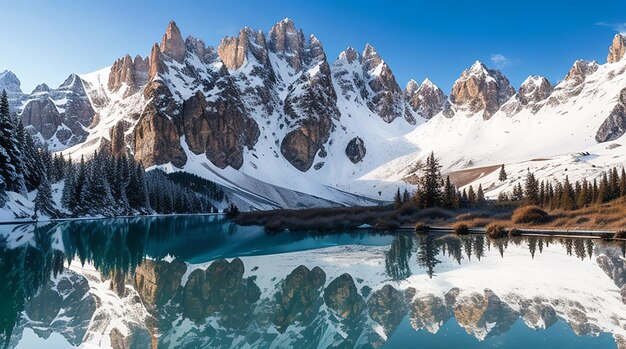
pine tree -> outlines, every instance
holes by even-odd
[[[626,196],[626,171],[623,166],[622,169],[620,179],[620,196],[622,197]]]
[[[539,192],[538,183],[534,176],[534,174],[528,171],[525,183],[525,190],[524,192],[527,203],[531,205],[540,205],[539,196]]]
[[[477,205],[477,197],[475,192],[472,186],[470,185],[468,189],[467,195],[468,199],[468,203],[469,207],[476,207]]]
[[[53,203],[51,186],[46,177],[44,177],[40,180],[40,184],[34,201],[34,212],[35,219],[38,215],[38,213],[42,213],[52,217],[56,217],[56,210]]]
[[[459,208],[460,204],[460,199],[458,195],[458,192],[454,185],[452,184],[449,176],[446,176],[446,179],[444,185],[443,200],[442,205],[447,208]]]
[[[498,176],[499,181],[504,182],[507,178],[507,172],[506,174],[504,163],[501,167],[499,174],[499,178]]]
[[[478,205],[482,205],[485,201],[485,197],[484,192],[482,186],[482,184],[479,184],[479,185],[477,193],[477,203]]]
[[[20,153],[19,146],[14,123],[10,114],[7,92],[3,90],[0,100],[0,174],[3,178],[6,185],[6,190],[17,192],[22,194],[26,194],[26,187],[23,174],[22,154]]]
[[[570,182],[567,175],[562,186],[562,190],[560,202],[560,208],[564,210],[571,210],[575,209],[575,204],[574,191]]]
[[[411,198],[411,197],[407,189],[405,189],[403,193],[402,199],[402,203],[405,204],[410,202]]]
[[[606,202],[610,200],[610,186],[607,175],[606,173],[603,173],[598,190],[597,199],[596,197],[597,203],[601,204]]]
[[[420,194],[421,204],[422,207],[433,207],[441,205],[442,199],[442,192],[441,188],[443,182],[440,171],[441,167],[433,152],[427,158],[423,176],[419,179],[421,192]]]
[[[519,201],[523,200],[524,193],[520,182],[517,185],[513,187],[513,190],[511,200],[514,201]]]
[[[399,188],[398,188],[396,193],[394,197],[394,207],[395,209],[399,209],[402,205],[402,198],[401,193]]]

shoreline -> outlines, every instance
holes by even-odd
[[[142,218],[172,217],[179,216],[201,216],[226,215],[223,213],[178,213],[176,214],[164,214],[142,215],[129,215],[109,217],[76,217],[58,218],[38,220],[26,219],[22,220],[8,221],[0,221],[0,226],[5,225],[19,225],[26,224],[49,223],[54,223],[74,221],[83,221],[117,219]]]

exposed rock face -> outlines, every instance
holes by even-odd
[[[243,28],[240,32],[238,37],[226,37],[221,41],[217,51],[220,58],[229,70],[239,69],[246,61],[249,53],[256,61],[269,68],[269,64],[268,52],[265,37],[262,32],[256,32],[249,28]]]
[[[153,45],[149,59],[148,58],[149,66],[148,75],[149,79],[153,79],[155,77],[159,74],[162,74],[168,72],[168,68],[165,64],[163,55],[159,46],[156,44]]]
[[[613,109],[607,118],[602,124],[598,130],[595,137],[596,141],[601,142],[611,141],[619,138],[626,133],[626,88],[621,90],[618,104]]]
[[[328,139],[333,118],[338,119],[340,114],[336,104],[337,98],[332,82],[330,69],[320,42],[312,35],[303,50],[301,66],[309,67],[308,71],[302,73],[296,81],[290,88],[284,102],[284,112],[286,116],[286,120],[292,131],[286,134],[281,143],[281,153],[292,165],[301,171],[307,171],[312,165],[317,153]],[[297,43],[287,40],[272,39],[275,50],[284,47],[289,48]],[[284,42],[277,46],[277,42]]]
[[[43,139],[51,142],[55,139],[60,143],[50,144],[54,148],[61,146],[70,146],[82,142],[88,134],[85,130],[91,123],[95,114],[83,85],[83,81],[76,74],[71,74],[57,89],[51,90],[45,85],[40,85],[34,90],[38,91],[33,94],[22,110],[20,116],[24,125],[28,127],[31,134],[40,133]]]
[[[194,37],[190,35],[185,39],[185,44],[187,51],[192,53],[196,55],[203,63],[208,64],[216,59],[217,54],[214,47],[206,45],[203,40]]]
[[[148,86],[144,92],[147,99],[151,99],[151,103],[147,105],[134,130],[134,150],[135,158],[139,161],[146,167],[171,162],[174,166],[181,167],[186,163],[187,157],[180,144],[180,135],[178,130],[172,119],[167,115],[180,115],[180,108],[173,100],[171,93],[168,88],[162,85],[160,81],[153,81]]]
[[[454,311],[455,316],[459,324],[469,333],[480,339],[484,339],[488,336],[501,334],[507,332],[517,319],[518,315],[507,304],[503,302],[490,289],[485,289],[484,294],[475,293],[468,297],[458,298]]]
[[[243,146],[250,148],[257,142],[259,130],[254,120],[245,116],[242,106],[237,104],[238,100],[235,95],[230,98],[222,98],[215,102],[207,102],[203,93],[199,91],[193,96],[183,103],[183,122],[187,142],[191,150],[198,154],[205,153],[212,163],[221,168],[229,166],[239,170],[243,163]]]
[[[278,301],[278,307],[273,321],[279,331],[283,331],[290,325],[297,321],[306,325],[314,319],[322,302],[321,293],[321,289],[325,282],[326,276],[323,270],[319,267],[315,267],[310,270],[305,266],[301,265],[292,271],[285,279],[281,290],[275,297]]]
[[[357,290],[353,279],[349,274],[345,273],[332,280],[324,292],[324,298],[326,305],[337,313],[341,317],[345,319],[351,319],[360,315],[363,311],[365,306],[365,302]]]
[[[536,298],[530,299],[522,299],[520,296],[520,314],[525,323],[530,327],[534,329],[544,328],[548,328],[557,322],[558,318],[556,312],[547,299]]]
[[[122,58],[117,60],[112,64],[107,86],[109,90],[114,92],[118,91],[124,83],[129,89],[124,93],[127,96],[138,91],[138,88],[146,84],[148,79],[149,61],[148,57],[144,60],[141,56],[136,56],[134,60],[128,54]]]
[[[442,298],[436,297],[433,295],[427,295],[429,296],[419,298],[415,300],[409,305],[410,313],[410,319],[412,327],[417,330],[424,329],[428,330],[431,333],[436,333],[445,322],[452,317],[452,311],[450,307]]]
[[[621,288],[626,285],[626,262],[622,259],[618,257],[612,257],[605,255],[601,255],[597,257],[596,261],[599,267],[614,281],[615,285]]]
[[[203,322],[207,316],[217,313],[221,315],[221,324],[230,328],[236,328],[245,324],[245,320],[249,318],[254,304],[260,298],[260,290],[251,278],[243,279],[244,265],[238,257],[229,262],[224,259],[216,260],[205,270],[197,269],[190,274],[183,293],[183,315],[198,323]]]
[[[185,57],[186,53],[186,46],[179,29],[174,21],[170,21],[168,25],[165,33],[162,39],[160,47],[161,52],[171,58],[180,63],[182,63]]]
[[[588,76],[596,72],[599,66],[595,61],[577,60],[569,71],[565,78],[566,81],[573,81],[577,84],[582,83],[586,78]]]
[[[50,92],[51,89],[50,88],[47,84],[43,83],[38,85],[35,88],[31,93],[32,94],[41,93]]]
[[[626,51],[626,37],[620,34],[616,34],[613,40],[612,44],[609,48],[609,52],[607,58],[607,63],[615,63],[619,61],[623,58]]]
[[[21,82],[13,72],[6,70],[0,73],[0,92],[5,89],[8,95],[13,94],[22,94],[21,86]]]
[[[405,116],[410,123],[415,123],[415,120],[409,115],[405,115],[404,110],[403,93],[394,76],[390,68],[382,59],[377,52],[371,45],[367,44],[361,56],[361,61],[366,80],[373,94],[367,102],[369,109],[380,116],[384,121],[388,123],[392,122],[395,118]]]
[[[500,71],[488,69],[485,65],[477,60],[472,67],[464,71],[461,76],[455,83],[450,96],[451,100],[458,108],[474,113],[482,112],[484,119],[489,119],[509,98],[515,94],[515,90],[510,84],[508,80]]]
[[[384,328],[386,334],[392,333],[400,323],[406,314],[407,312],[407,305],[406,305],[403,293],[387,283],[383,288],[373,293],[367,302],[370,317]]]
[[[89,294],[89,284],[85,278],[73,273],[67,273],[60,275],[58,283],[55,284],[50,280],[40,291],[26,303],[25,314],[30,320],[37,322],[38,326],[31,327],[37,334],[43,338],[49,337],[51,333],[61,334],[73,345],[78,346],[82,343],[97,305],[94,297]]]
[[[345,150],[347,157],[355,164],[362,161],[366,154],[366,150],[364,142],[360,137],[356,137],[350,140]]]
[[[176,260],[170,263],[162,261],[144,260],[141,265],[136,268],[134,277],[135,287],[141,297],[144,304],[152,311],[162,306],[170,300],[181,285],[181,279],[187,268],[186,264]]]
[[[534,114],[538,112],[545,103],[545,102],[552,92],[553,88],[549,81],[545,77],[537,76],[529,76],[522,84],[515,96],[506,103],[501,109],[509,116],[516,114],[526,107],[528,109]]]
[[[428,79],[425,79],[419,87],[413,79],[408,83],[405,92],[405,96],[408,103],[412,110],[418,113],[423,117],[427,119],[431,118],[443,110],[447,99],[442,90]]]
[[[290,67],[297,71],[298,71],[302,68],[304,59],[303,55],[303,51],[305,48],[305,39],[302,31],[297,31],[292,20],[288,19],[284,19],[273,26],[268,33],[269,40],[268,45],[269,49],[280,58],[286,60]]]

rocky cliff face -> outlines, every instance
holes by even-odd
[[[538,112],[545,104],[545,102],[552,92],[553,88],[550,82],[545,77],[537,76],[529,76],[522,84],[517,92],[506,104],[502,106],[502,110],[509,116],[515,115],[524,109],[528,109],[534,114]]]
[[[482,114],[484,119],[488,119],[516,92],[510,84],[508,80],[500,71],[488,69],[483,63],[476,61],[471,68],[464,71],[454,85],[450,97],[451,100],[458,109],[467,111],[474,114]]]
[[[615,63],[621,60],[626,52],[626,37],[620,34],[616,34],[609,49],[609,52],[607,56],[607,63]]]
[[[447,99],[443,91],[428,79],[425,79],[420,86],[413,79],[408,83],[405,89],[405,95],[408,102],[413,111],[417,113],[426,119],[430,119],[444,109]]]
[[[626,133],[626,88],[621,90],[617,103],[609,115],[605,120],[597,131],[595,138],[597,142],[603,142],[615,140],[619,138]]]
[[[72,74],[56,89],[51,89],[45,84],[37,86],[31,95],[21,95],[16,98],[22,106],[18,108],[22,121],[32,135],[53,149],[60,149],[83,142],[88,134],[88,129],[95,117],[95,113],[81,77]]]

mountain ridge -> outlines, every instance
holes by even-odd
[[[427,78],[421,85],[413,81],[401,89],[391,69],[373,46],[367,43],[361,55],[351,47],[340,53],[334,62],[330,63],[321,43],[314,35],[306,36],[290,19],[277,22],[267,33],[244,27],[237,37],[226,37],[214,48],[191,36],[184,39],[175,21],[169,23],[160,43],[153,46],[150,55],[145,58],[127,55],[115,61],[110,68],[82,76],[76,90],[60,88],[70,100],[89,101],[81,110],[61,108],[50,97],[39,102],[31,95],[21,94],[11,102],[33,135],[48,143],[50,148],[73,156],[88,155],[105,146],[114,153],[127,152],[149,167],[160,167],[170,171],[183,170],[214,179],[206,169],[219,173],[232,169],[267,184],[318,196],[334,202],[326,187],[376,199],[389,199],[397,187],[410,187],[403,180],[427,152],[441,153],[445,172],[491,163],[530,160],[532,156],[553,156],[620,139],[626,128],[623,103],[618,92],[626,87],[623,37],[618,35],[613,40],[605,65],[580,60],[575,62],[565,78],[555,86],[543,77],[530,77],[516,91],[502,73],[477,61],[460,75],[448,96]],[[575,104],[585,126],[577,141],[567,141],[565,146],[550,144],[543,155],[531,145],[526,153],[513,156],[484,154],[489,148],[471,140],[481,137],[519,149],[515,142],[494,134],[504,128],[515,127],[505,132],[522,136],[533,134],[513,125],[521,123],[530,130],[545,122],[559,130],[554,114],[568,113]],[[602,103],[592,100],[586,106],[582,101],[591,98],[602,90]],[[60,141],[54,137],[67,128],[73,133]],[[487,190],[488,195],[495,196],[498,192]],[[48,92],[42,87],[35,95]],[[76,117],[85,114],[92,114],[91,118]],[[482,121],[467,121],[475,116]],[[446,139],[448,146],[439,146]]]

